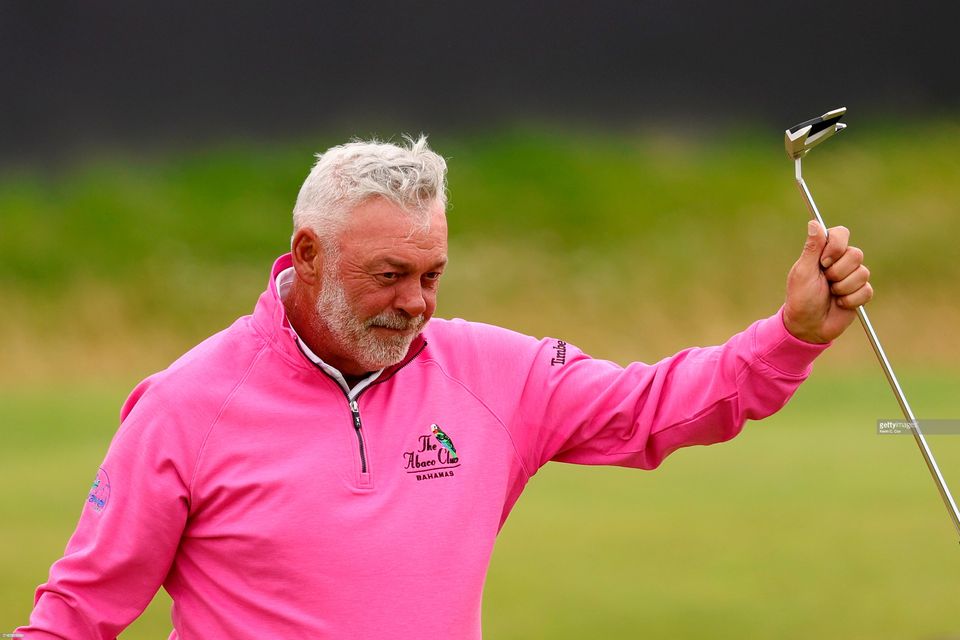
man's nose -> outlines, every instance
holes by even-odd
[[[419,316],[425,312],[427,305],[425,298],[423,289],[419,280],[411,279],[398,288],[397,295],[395,302],[395,307],[405,312],[411,317],[415,317]]]

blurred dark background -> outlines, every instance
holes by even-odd
[[[956,2],[788,2],[781,0],[737,4],[700,1],[409,2],[405,3],[299,2],[4,2],[0,3],[0,164],[35,164],[63,159],[90,148],[151,149],[207,144],[222,139],[292,138],[309,131],[389,132],[482,129],[520,120],[552,120],[608,127],[709,127],[756,122],[781,128],[843,103],[861,118],[952,113],[960,102],[955,28],[960,11]]]

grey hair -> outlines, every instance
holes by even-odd
[[[375,140],[353,140],[316,155],[317,161],[301,187],[293,212],[294,232],[304,227],[312,228],[329,248],[336,233],[344,226],[351,209],[372,197],[383,197],[396,204],[410,214],[414,221],[426,228],[430,223],[429,205],[437,201],[446,207],[446,161],[428,147],[426,136],[422,135],[416,140],[409,136],[404,136],[405,146]]]

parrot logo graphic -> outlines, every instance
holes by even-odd
[[[436,423],[431,424],[431,431],[439,443],[450,453],[453,458],[457,458],[457,454],[455,446],[450,438]]]

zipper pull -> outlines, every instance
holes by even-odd
[[[358,405],[356,400],[351,400],[349,404],[352,413],[355,430],[359,431],[362,425]]]

